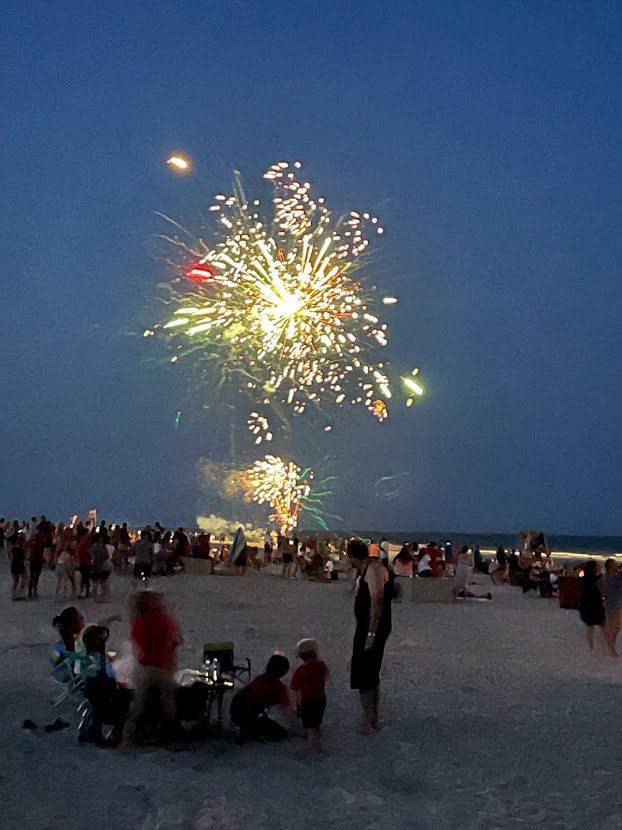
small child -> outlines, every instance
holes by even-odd
[[[297,655],[304,662],[295,670],[291,683],[291,689],[297,694],[297,710],[303,726],[309,737],[310,750],[317,752],[321,752],[320,730],[326,706],[326,683],[329,673],[326,663],[318,658],[318,643],[312,639],[303,639],[297,645]]]
[[[289,706],[288,690],[281,680],[289,670],[289,661],[284,655],[274,654],[269,660],[264,674],[259,675],[233,696],[231,703],[230,712],[231,721],[239,728],[241,737],[251,739],[264,738],[270,741],[280,741],[287,737],[289,731],[268,716],[267,711],[278,704],[286,711]]]

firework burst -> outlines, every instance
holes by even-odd
[[[268,518],[278,524],[281,534],[288,534],[297,527],[300,514],[311,493],[312,470],[303,470],[293,462],[277,456],[267,455],[260,459],[256,460],[252,467],[244,471],[232,473],[234,479],[229,485],[237,491],[241,488],[247,500],[261,505],[267,503],[273,511]]]
[[[231,196],[218,194],[210,208],[219,227],[212,244],[195,237],[171,220],[176,232],[163,237],[178,250],[180,277],[171,290],[172,315],[160,327],[173,338],[175,350],[172,361],[189,352],[202,358],[225,379],[236,379],[237,387],[266,403],[287,403],[299,414],[309,404],[331,400],[337,404],[362,404],[378,417],[377,396],[391,397],[389,379],[382,362],[373,361],[376,348],[387,344],[387,325],[369,307],[370,300],[359,281],[352,278],[365,258],[371,235],[384,232],[373,215],[351,211],[344,219],[334,220],[322,197],[313,198],[309,183],[299,180],[300,163],[278,162],[264,174],[274,187],[271,216],[264,216],[259,201],[248,201],[238,178]],[[396,298],[386,297],[386,304],[392,304]]]

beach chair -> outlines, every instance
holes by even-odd
[[[92,676],[96,671],[92,657],[83,653],[75,652],[65,652],[63,658],[53,665],[51,676],[54,681],[62,687],[62,693],[52,702],[54,707],[58,706],[68,697],[78,694],[83,695],[87,678]]]
[[[231,680],[235,684],[238,680],[242,683],[250,681],[251,673],[251,662],[249,658],[245,658],[240,664],[236,664],[234,652],[234,644],[230,641],[223,642],[209,642],[204,644],[203,655],[203,660],[204,664],[217,660],[219,664],[219,673],[223,678]]]

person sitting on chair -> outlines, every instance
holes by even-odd
[[[120,742],[124,723],[132,697],[131,691],[118,685],[115,672],[105,647],[110,632],[106,626],[96,624],[86,626],[82,634],[82,639],[86,653],[92,657],[96,674],[87,677],[85,685],[85,694],[91,705],[91,719],[85,739],[93,741],[99,746],[107,745],[103,735],[102,724],[112,725],[113,729],[108,743],[114,747]]]
[[[233,696],[230,708],[230,718],[240,731],[240,737],[252,740],[262,738],[272,741],[284,740],[288,734],[286,729],[268,716],[268,710],[277,705],[288,712],[290,704],[288,690],[281,680],[288,672],[290,665],[288,660],[284,655],[274,654],[269,660],[264,674],[259,675],[246,686]]]

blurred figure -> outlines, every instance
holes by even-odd
[[[25,562],[25,553],[23,540],[19,534],[17,538],[13,543],[11,550],[11,560],[10,569],[12,577],[12,600],[16,601],[25,599],[25,591],[28,580]]]
[[[152,591],[142,591],[133,598],[133,617],[131,625],[130,636],[138,664],[135,680],[134,696],[128,714],[123,732],[122,747],[129,747],[135,742],[137,720],[143,711],[151,690],[156,689],[160,696],[160,705],[163,717],[162,732],[169,738],[176,717],[174,672],[176,668],[176,657],[177,649],[183,642],[179,626],[173,617],[166,609],[162,595]]]
[[[44,540],[42,534],[38,531],[30,547],[30,551],[28,556],[29,566],[29,571],[28,594],[29,598],[38,598],[38,584],[44,561]]]
[[[602,590],[602,581],[599,567],[596,561],[590,559],[584,567],[584,574],[580,581],[580,601],[579,608],[581,619],[586,626],[586,631],[589,648],[591,652],[594,647],[594,630],[596,626],[600,627],[606,641],[604,628],[605,620],[605,611]]]

